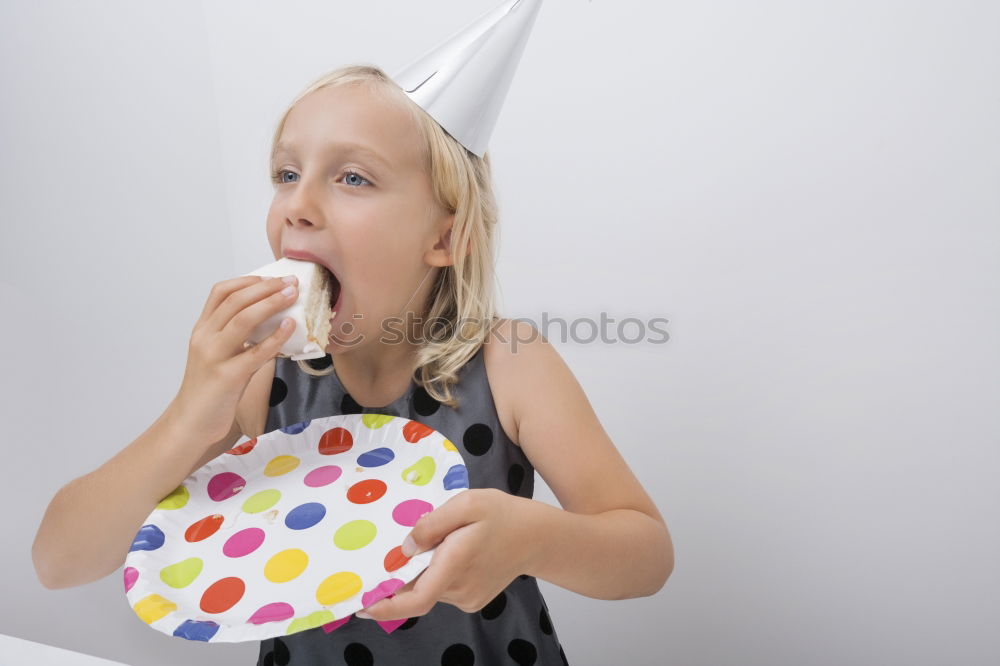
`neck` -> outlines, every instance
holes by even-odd
[[[335,354],[334,365],[335,371],[343,386],[356,402],[365,407],[385,406],[403,395],[409,385],[416,367],[416,353],[419,347],[417,343],[423,336],[422,314],[405,309],[419,292],[418,304],[426,302],[431,285],[421,290],[434,267],[430,267],[400,312],[399,317],[401,324],[395,324],[393,334],[384,336],[380,333],[369,342],[345,349]]]
[[[408,343],[388,344],[376,342],[363,348],[345,351],[336,355],[334,363],[334,369],[343,386],[355,401],[365,407],[375,407],[387,405],[404,394],[412,379],[417,346]]]

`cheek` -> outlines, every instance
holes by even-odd
[[[269,217],[266,222],[266,227],[265,229],[269,245],[275,258],[276,259],[280,258],[281,247],[280,224],[273,222]]]

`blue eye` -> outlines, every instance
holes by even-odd
[[[348,178],[353,178],[354,180],[346,183],[355,187],[359,187],[363,184],[371,184],[370,181],[354,171],[347,170],[341,180]],[[283,169],[279,170],[272,170],[271,177],[272,182],[276,184],[282,184],[292,182],[284,179],[285,174],[297,175],[293,172]]]
[[[370,184],[370,181],[369,181],[359,174],[353,171],[348,170],[345,174],[343,178],[349,178],[353,176],[354,177],[366,183]],[[357,185],[360,186],[360,183]]]

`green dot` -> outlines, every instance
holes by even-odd
[[[368,413],[362,415],[362,423],[367,427],[371,429],[377,429],[392,421],[395,417],[389,415]]]
[[[434,458],[430,456],[424,456],[417,461],[412,465],[403,470],[401,475],[403,480],[408,483],[421,486],[428,484],[433,479],[436,469],[436,464]]]
[[[184,507],[188,502],[190,495],[188,490],[185,486],[181,485],[160,501],[155,508],[159,509],[172,510]]]
[[[160,577],[163,582],[171,587],[179,589],[185,587],[195,580],[201,572],[203,568],[203,559],[196,557],[192,557],[165,567],[160,572]]]
[[[335,620],[334,614],[328,610],[316,611],[306,616],[295,618],[288,626],[286,633],[291,634],[296,632],[321,626]]]
[[[372,542],[376,536],[377,530],[375,524],[368,520],[360,519],[343,524],[335,533],[334,538],[334,542],[337,547],[346,550],[354,550],[362,548]]]
[[[258,492],[251,496],[243,503],[242,508],[246,513],[258,513],[268,509],[275,505],[279,500],[281,496],[281,492],[275,489],[271,489]]]

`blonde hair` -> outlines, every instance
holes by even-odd
[[[409,111],[421,135],[424,166],[430,178],[435,200],[455,217],[450,237],[453,265],[440,268],[428,299],[424,333],[417,349],[415,378],[428,394],[436,400],[453,408],[458,405],[449,388],[458,381],[457,373],[480,348],[498,317],[495,311],[495,233],[498,217],[498,208],[493,190],[489,154],[480,158],[466,149],[402,91],[381,68],[371,65],[350,65],[325,73],[299,93],[282,115],[272,138],[272,158],[289,112],[305,96],[326,86],[359,85],[388,102],[397,104]],[[326,376],[334,371],[332,363],[321,370],[301,359],[297,364],[301,370],[313,376]],[[469,254],[454,251],[468,246]]]

